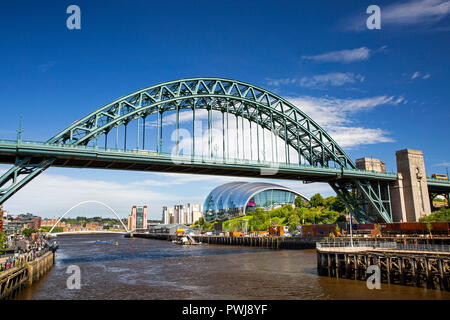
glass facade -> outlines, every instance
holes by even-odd
[[[137,207],[136,214],[136,229],[140,229],[144,228],[144,222],[143,224],[144,218],[144,208],[142,207]]]
[[[243,215],[247,212],[253,211],[257,208],[271,209],[271,208],[287,204],[293,204],[297,196],[301,196],[306,199],[305,197],[294,191],[279,185],[270,183],[259,183],[237,182],[232,182],[220,186],[212,190],[205,200],[204,207],[204,217],[206,221],[220,220]]]

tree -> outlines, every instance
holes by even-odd
[[[426,225],[428,231],[431,237],[432,233],[432,225],[429,221]]]
[[[336,224],[335,230],[337,235],[339,232],[340,234],[341,230],[340,227]]]
[[[305,203],[306,201],[302,198],[304,197],[298,196],[297,196],[294,203],[296,208],[306,207]]]
[[[331,196],[324,198],[324,206],[331,209],[332,205],[335,200],[336,197],[332,196]]]
[[[30,238],[31,236],[31,235],[35,230],[27,228],[26,228],[24,229],[23,229],[22,233],[25,237]]]
[[[338,197],[334,197],[334,199],[330,206],[331,210],[336,211],[342,213],[343,213],[346,211],[346,207],[343,201]]]
[[[308,211],[308,209],[303,207],[297,210],[297,213],[300,218],[301,224],[305,224],[305,216],[307,215]]]
[[[297,227],[300,223],[300,219],[298,215],[296,214],[291,214],[288,219],[288,224],[290,232],[291,232],[295,231]]]
[[[310,203],[312,207],[316,208],[320,206],[324,206],[325,204],[324,198],[318,193],[314,195],[313,195],[310,200]]]
[[[434,212],[427,216],[420,218],[420,221],[423,222],[445,222],[450,221],[450,208],[442,208],[438,211]]]
[[[261,208],[256,208],[253,214],[253,218],[250,220],[249,225],[251,231],[266,231],[268,225],[268,221],[266,221],[266,217],[263,209]]]
[[[347,220],[346,216],[341,214],[336,220],[335,223],[346,223],[347,221]]]
[[[320,211],[318,217],[316,217],[316,223],[319,224],[331,224],[335,223],[338,217],[339,217],[339,213],[335,211],[326,209]]]
[[[2,231],[0,231],[0,253],[4,253],[3,252],[6,247],[6,242],[7,238],[6,234]]]

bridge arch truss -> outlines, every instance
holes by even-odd
[[[84,204],[91,203],[96,203],[101,205],[108,209],[111,213],[112,212],[122,225],[124,228],[125,232],[129,232],[129,231],[119,216],[116,211],[106,204],[100,201],[94,200],[87,200],[79,203],[75,205],[66,211],[57,221],[48,232],[47,235],[51,234],[54,229],[64,217],[68,214],[74,209]]]
[[[133,150],[145,149],[147,128],[146,119],[152,116],[157,118],[152,124],[156,127],[156,136],[150,138],[155,142],[157,155],[163,153],[163,140],[168,137],[163,131],[165,115],[174,114],[175,137],[174,142],[176,156],[180,151],[180,113],[187,111],[192,112],[192,157],[196,154],[195,150],[196,114],[201,110],[207,113],[208,142],[207,155],[214,159],[212,130],[213,122],[213,113],[221,115],[222,143],[222,158],[231,158],[230,147],[237,146],[235,157],[244,158],[248,152],[257,154],[257,161],[266,162],[269,157],[271,162],[279,162],[278,144],[283,144],[284,162],[326,168],[356,169],[355,164],[329,134],[299,108],[288,101],[262,88],[236,80],[216,78],[192,78],[167,82],[146,88],[122,97],[96,110],[72,124],[46,142],[50,144],[78,146],[92,146],[99,147],[99,140],[104,141],[105,150],[112,142],[116,149],[130,149],[128,131],[130,124],[134,124],[136,141]],[[354,179],[350,180],[329,182],[331,186],[344,201],[349,209],[362,222],[369,221],[363,201],[373,209],[377,217],[384,221],[391,221],[390,199],[386,198],[374,181]],[[55,159],[47,158],[37,163],[30,156],[17,158],[15,166],[0,178],[0,205],[21,188],[51,165]],[[229,134],[230,128],[230,115],[237,135],[230,140]],[[256,127],[256,136],[253,142],[254,132],[252,124]],[[245,149],[246,141],[250,143],[250,148]],[[272,155],[266,157],[268,149]],[[250,125],[250,135],[246,130]],[[123,136],[119,138],[119,132],[123,132]],[[268,140],[266,132],[271,132]]]

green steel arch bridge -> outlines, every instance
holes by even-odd
[[[96,110],[75,122],[45,142],[22,141],[19,136],[16,141],[0,141],[0,163],[14,164],[12,168],[0,177],[0,205],[6,201],[29,182],[50,166],[80,168],[93,168],[219,175],[297,180],[307,182],[328,182],[359,222],[392,221],[392,214],[389,184],[397,179],[396,174],[359,170],[345,152],[326,131],[300,109],[284,99],[268,91],[253,85],[235,80],[215,78],[192,78],[172,81],[145,88],[122,97]],[[438,189],[449,190],[450,183],[429,179]]]

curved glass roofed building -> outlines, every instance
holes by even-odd
[[[307,200],[307,198],[295,191],[277,184],[269,183],[262,183],[256,182],[252,183],[246,182],[231,182],[217,187],[212,190],[206,198],[204,205],[204,217],[206,221],[220,220],[244,215],[248,212],[254,211],[257,207],[268,209],[287,204],[294,204],[295,199],[298,195]]]

